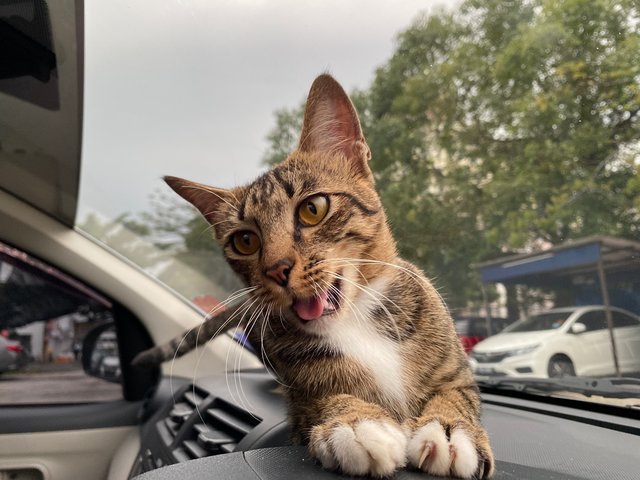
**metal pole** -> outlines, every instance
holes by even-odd
[[[621,375],[618,359],[617,350],[613,329],[613,322],[610,301],[602,259],[601,256],[598,260],[597,267],[600,286],[607,322],[610,338],[616,377],[620,377]]]
[[[486,324],[487,336],[491,336],[493,334],[492,329],[491,320],[491,316],[489,312],[489,308],[487,296],[484,284],[484,282],[481,282],[481,289],[485,311],[485,318]]]

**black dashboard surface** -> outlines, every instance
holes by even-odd
[[[267,372],[242,372],[239,377],[214,376],[199,380],[196,385],[176,386],[175,402],[169,398],[143,428],[142,446],[137,467],[132,473],[136,480],[229,479],[312,479],[347,478],[321,469],[309,456],[304,447],[288,446],[285,403],[275,381]],[[640,420],[631,419],[538,401],[483,394],[483,423],[489,432],[497,462],[496,479],[640,479]],[[204,445],[198,435],[202,422],[215,432],[232,432],[225,436],[230,443],[203,450],[197,444]],[[184,411],[185,420],[168,436],[166,426],[176,418],[176,406],[185,403],[185,396],[192,400],[194,392],[199,403],[188,416]],[[415,471],[399,471],[395,479],[423,479],[431,477]],[[236,435],[228,428],[235,425],[243,432]]]

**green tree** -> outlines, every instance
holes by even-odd
[[[302,127],[303,114],[304,110],[304,102],[297,107],[290,109],[284,108],[277,110],[274,114],[276,124],[267,135],[267,140],[268,144],[267,151],[263,157],[263,162],[268,165],[274,165],[284,160],[291,151],[296,147]]]
[[[355,98],[373,155],[372,167],[402,254],[426,270],[436,281],[451,304],[459,307],[479,298],[479,285],[470,264],[507,252],[520,251],[594,234],[608,234],[640,239],[640,82],[640,12],[636,1],[623,0],[468,0],[457,10],[419,16],[412,25],[398,36],[396,49],[389,61],[378,69],[372,85]],[[300,108],[281,114],[269,139],[283,139],[282,131],[291,132],[299,123]],[[283,152],[285,141],[276,145]]]

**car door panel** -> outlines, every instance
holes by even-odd
[[[624,372],[636,372],[640,371],[640,327],[623,327],[614,329],[614,335],[620,368]]]
[[[97,480],[106,479],[108,474],[112,457],[124,440],[132,434],[137,435],[138,428],[134,426],[73,430],[15,434],[0,434],[0,479],[3,473],[15,475],[7,478],[30,478],[37,480],[93,479]],[[40,476],[33,476],[34,471],[40,472]]]

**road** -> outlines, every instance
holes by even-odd
[[[81,368],[59,371],[12,373],[4,373],[0,375],[0,405],[80,403],[110,401],[122,398],[122,387],[118,384],[87,376]]]

